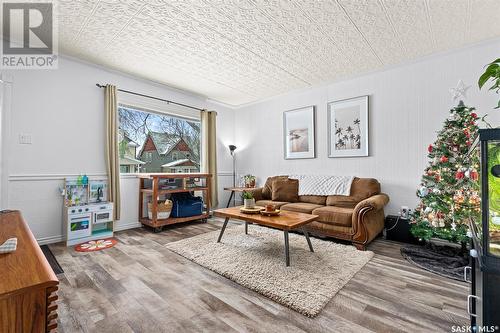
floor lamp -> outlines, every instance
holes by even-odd
[[[233,161],[233,187],[236,187],[236,181],[235,164],[235,151],[237,147],[234,145],[229,145],[230,154],[231,154]],[[233,198],[233,206],[235,206],[235,195]]]

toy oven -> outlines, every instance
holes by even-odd
[[[81,238],[91,236],[91,230],[90,226],[91,220],[91,213],[84,213],[82,214],[69,214],[68,218],[69,220],[69,232],[68,230],[69,239]]]

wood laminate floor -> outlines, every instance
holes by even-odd
[[[468,291],[467,284],[444,278],[417,268],[406,262],[399,253],[400,244],[380,239],[373,242],[368,248],[376,253],[374,258],[333,298],[316,318],[312,319],[299,314],[192,262],[166,249],[164,244],[218,229],[222,223],[217,220],[211,220],[207,223],[194,223],[171,227],[158,234],[139,228],[115,233],[119,242],[115,247],[97,252],[79,253],[61,243],[50,246],[65,272],[60,275],[59,302],[59,332],[294,332],[452,332],[452,325],[468,325],[468,318],[465,310]]]

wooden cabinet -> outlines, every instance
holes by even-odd
[[[154,173],[150,174],[139,174],[139,220],[142,224],[152,227],[158,232],[163,226],[173,224],[208,218],[211,205],[211,200],[210,196],[211,190],[211,174],[203,173]],[[162,196],[166,196],[173,193],[191,192],[200,191],[205,194],[205,205],[204,210],[201,215],[176,218],[171,218],[162,219],[158,218],[158,199]],[[170,188],[161,188],[161,180],[171,180],[175,185]],[[152,205],[151,219],[147,217],[147,206],[144,201],[150,201]],[[190,186],[187,180],[194,179],[199,179],[200,186]],[[177,179],[180,182],[176,183]]]
[[[58,280],[19,211],[1,211],[0,216],[0,242],[3,243],[7,238],[18,237],[17,250],[11,253],[0,254],[0,332],[5,333],[42,332],[55,332],[57,328],[57,301]]]

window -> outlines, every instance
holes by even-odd
[[[179,156],[188,156],[197,165],[189,167],[195,172],[199,171],[200,159],[200,141],[201,137],[200,133],[201,125],[199,120],[182,118],[166,114],[161,114],[145,109],[120,105],[118,109],[119,117],[119,134],[120,168],[121,172],[154,172],[174,172],[184,169],[185,165],[175,165]],[[153,160],[153,153],[156,157]]]

